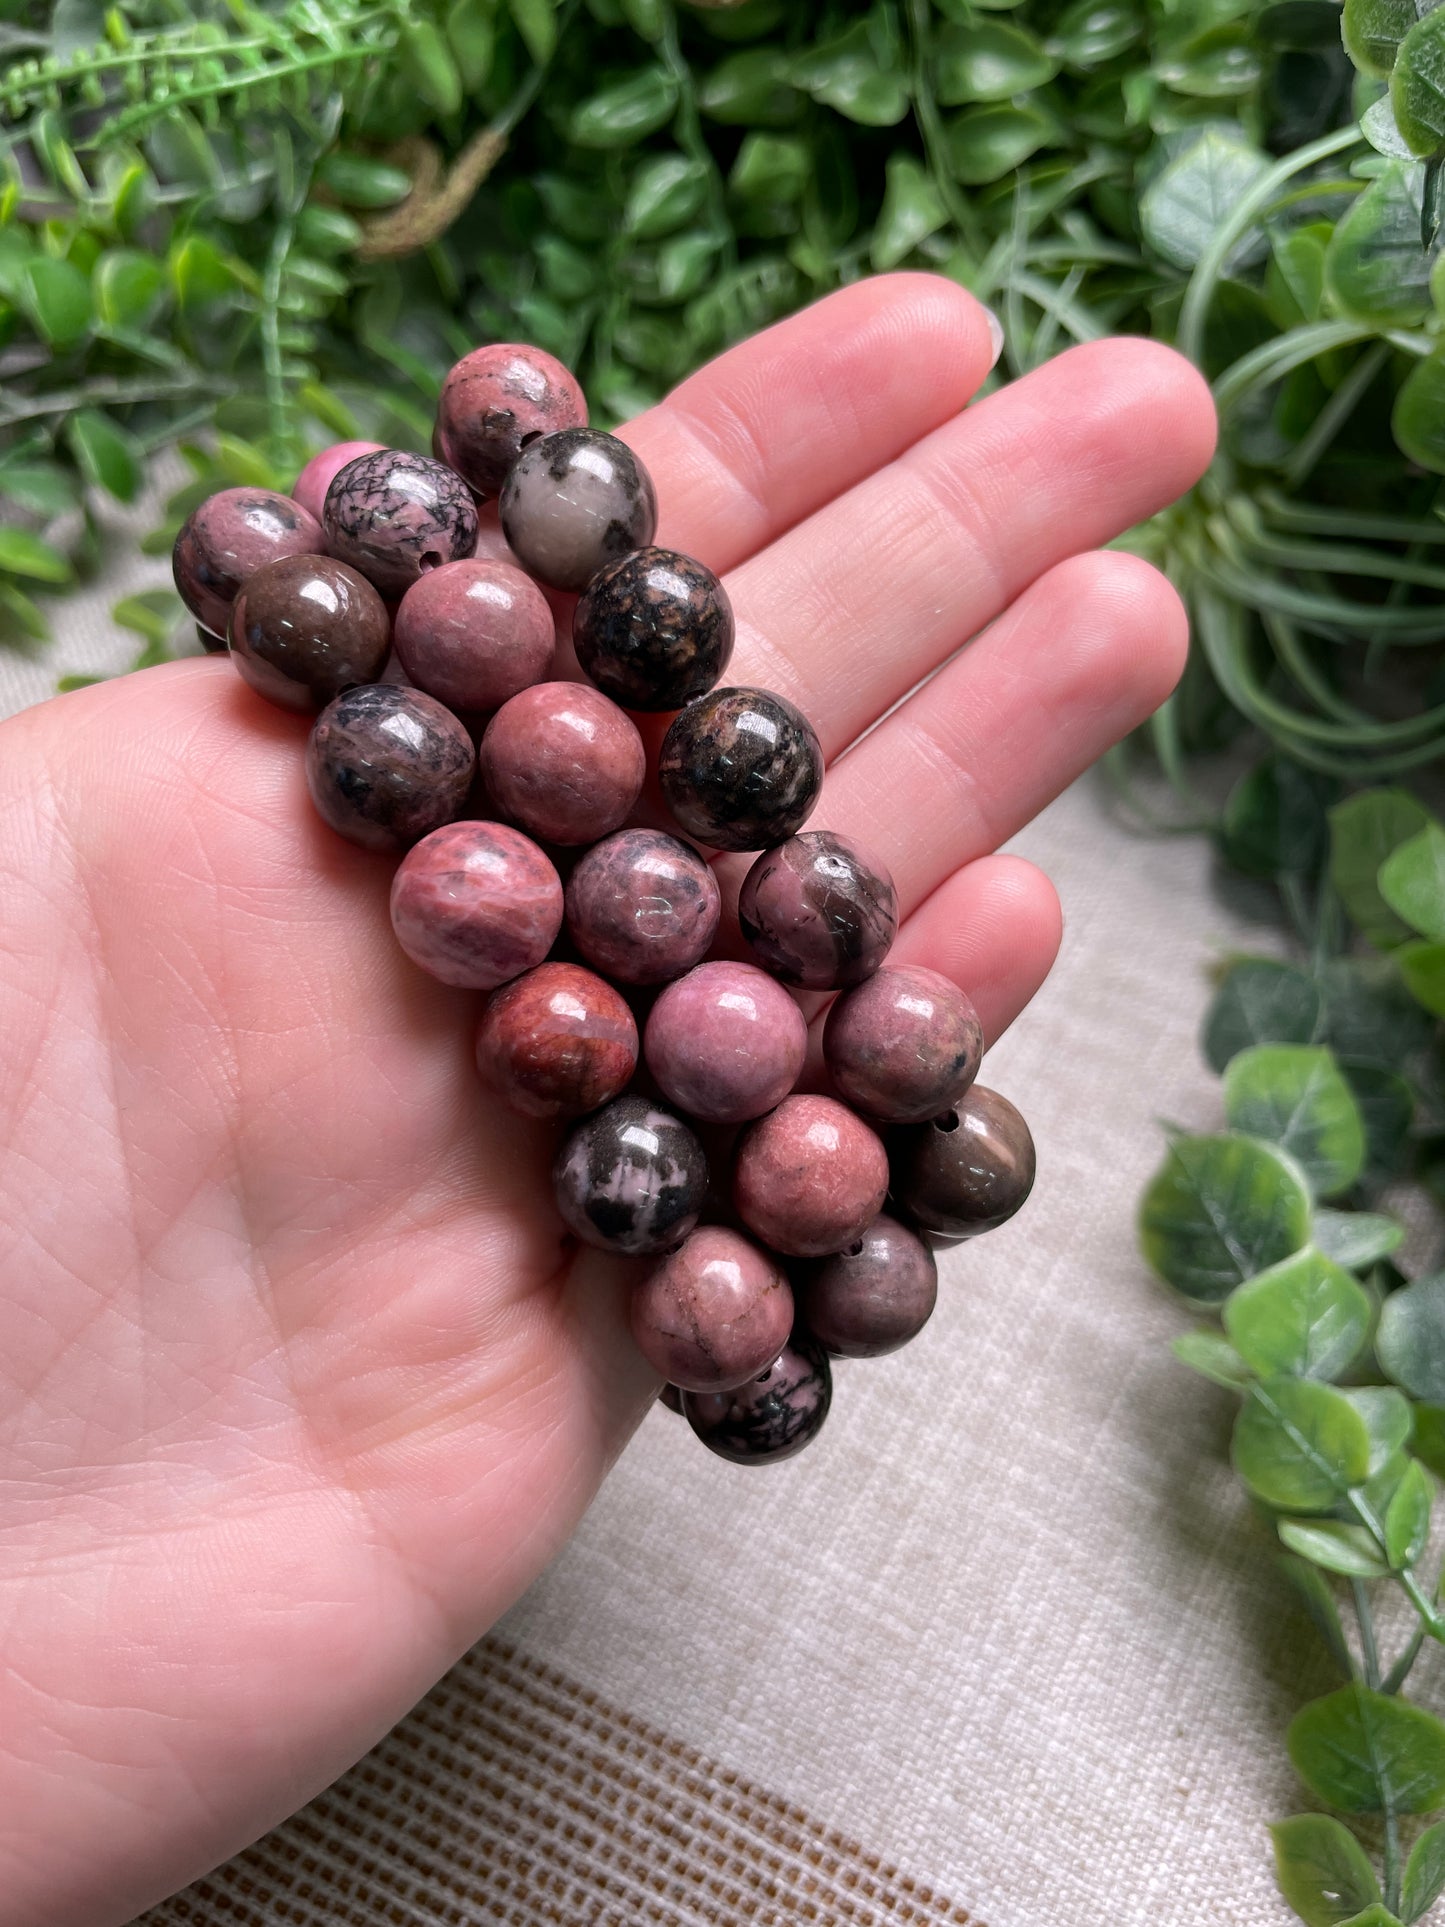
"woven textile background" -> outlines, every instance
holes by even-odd
[[[1023,1106],[1038,1136],[1040,1181],[1027,1212],[998,1234],[945,1255],[939,1312],[916,1346],[892,1358],[841,1367],[833,1415],[818,1444],[794,1463],[748,1474],[709,1457],[665,1409],[651,1413],[570,1547],[515,1609],[368,1759],[297,1817],[225,1868],[146,1915],[144,1927],[270,1927],[272,1923],[608,1927],[981,1922],[1000,1927],[1265,1927],[1286,1917],[1271,1884],[1263,1823],[1301,1804],[1279,1744],[1309,1637],[1245,1525],[1223,1457],[1230,1401],[1169,1361],[1166,1341],[1184,1320],[1141,1270],[1131,1221],[1140,1186],[1160,1155],[1159,1117],[1212,1125],[1219,1098],[1194,1046],[1210,960],[1261,937],[1211,893],[1201,843],[1134,839],[1111,822],[1100,786],[1083,782],[1018,841],[1059,883],[1069,924],[1060,968],[1031,1013],[992,1053],[986,1077]],[[103,588],[65,604],[58,644],[34,664],[0,656],[0,714],[45,694],[59,669],[98,669],[130,652],[104,615],[112,597],[163,572],[120,553]]]

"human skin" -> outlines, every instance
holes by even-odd
[[[547,1183],[555,1130],[518,1119],[480,1086],[469,1049],[476,995],[434,984],[399,952],[386,911],[393,861],[347,844],[315,819],[301,770],[305,720],[256,701],[223,658],[182,661],[61,697],[0,726],[0,1672],[0,1927],[118,1927],[281,1820],[371,1746],[519,1595],[562,1545],[659,1388],[627,1332],[628,1263],[562,1243]],[[1141,559],[1100,546],[1191,484],[1210,455],[1213,416],[1202,380],[1163,347],[1107,340],[1077,348],[965,411],[991,357],[987,317],[950,281],[903,274],[859,283],[726,355],[625,431],[659,484],[660,538],[723,574],[740,623],[732,678],[782,689],[817,725],[831,768],[813,823],[860,837],[895,876],[904,922],[890,959],[939,969],[967,987],[992,1041],[1039,987],[1059,942],[1060,909],[1048,881],[1022,859],[990,854],[1169,693],[1184,663],[1185,623],[1173,591]],[[845,757],[864,729],[947,657],[950,664]],[[734,893],[749,857],[718,866]]]

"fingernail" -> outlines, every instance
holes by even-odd
[[[996,313],[985,305],[984,312],[992,345],[992,353],[989,365],[990,370],[997,366],[1004,348],[1004,333],[1002,325]]]

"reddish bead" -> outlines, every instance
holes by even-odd
[[[549,673],[556,644],[552,611],[540,589],[520,569],[494,559],[463,559],[427,571],[405,592],[396,612],[394,641],[398,656],[411,681],[455,709],[492,711]]]
[[[465,728],[449,710],[422,692],[386,681],[352,689],[336,697],[316,721],[307,744],[306,774],[313,801],[324,821],[352,842],[375,850],[399,851],[457,816],[464,807],[475,768],[475,751]]]
[[[635,829],[621,831],[594,846],[580,859],[566,887],[566,914],[569,933],[587,961],[608,976],[629,984],[656,984],[682,975],[705,954],[715,933],[721,912],[720,890],[711,869],[691,847],[658,831]]]
[[[391,893],[391,916],[399,942],[415,963],[444,983],[472,989],[493,989],[541,963],[558,934],[562,916],[562,886],[554,868],[538,847],[511,827],[491,822],[459,822],[434,831],[412,849],[397,870]]]
[[[505,702],[488,725],[478,752],[482,772],[498,811],[544,841],[568,846],[594,842],[625,823],[640,793],[646,772],[646,753],[640,734],[630,718],[598,691],[578,682],[547,682],[534,685]]]
[[[333,553],[363,574],[388,598],[399,597],[424,574],[447,563],[472,556],[478,537],[478,517],[470,492],[456,474],[440,462],[409,452],[386,449],[356,458],[338,470],[326,493],[323,518],[327,543]]]
[[[886,868],[865,854],[856,843],[828,831],[804,832],[761,855],[746,875],[740,894],[738,910],[742,933],[756,959],[785,982],[802,989],[827,990],[860,983],[878,969],[893,942],[899,920],[895,888]]]
[[[931,1315],[937,1298],[937,1266],[932,1253],[918,1236],[889,1216],[880,1215],[857,1240],[813,1269],[798,1287],[799,1312],[805,1324],[829,1351],[842,1356],[873,1357],[894,1351],[916,1336]]]
[[[492,993],[480,1022],[476,1039],[477,1066],[483,1079],[514,1110],[529,1117],[551,1119],[578,1116],[608,1102],[628,1085],[638,1059],[638,1033],[631,1011],[617,990],[593,973],[573,964],[542,963]]]
[[[886,966],[867,981],[835,1000],[824,1029],[824,1053],[840,1095],[864,1114],[885,1122],[922,1122],[947,1112],[971,1085],[979,1069],[984,1045],[980,1022],[971,1001],[949,978],[919,966]]]
[[[261,695],[283,707],[302,712],[316,711],[346,688],[376,680],[384,667],[390,646],[390,618],[381,597],[364,578],[331,556],[297,555],[269,563],[247,579],[232,604],[228,640],[234,664],[245,681]]]
[[[807,1052],[807,1026],[799,1006],[783,987],[754,966],[728,961],[704,962],[666,988],[649,1014],[645,1034],[646,1061],[661,1090],[682,1110],[703,1121],[739,1123],[763,1115],[790,1093],[801,1072]]]
[[[816,1436],[828,1414],[832,1392],[831,1370],[826,1354],[814,1338],[799,1328],[767,1370],[732,1390],[719,1392],[682,1392],[682,1410],[697,1437],[715,1454],[735,1464],[748,1465],[776,1462],[795,1455]]]
[[[821,1256],[839,1251],[858,1238],[878,1214],[888,1188],[888,1164],[883,1145],[872,1130],[844,1106],[827,1097],[794,1094],[748,1129],[737,1145],[733,1178],[734,1203],[745,1223],[764,1243],[781,1252],[802,1256]]]
[[[774,1259],[730,1229],[710,1225],[696,1230],[633,1290],[630,1327],[638,1348],[653,1367],[683,1390],[720,1390],[733,1387],[765,1370],[784,1348],[793,1322],[793,1299],[787,1279]]]
[[[319,521],[290,498],[268,489],[239,487],[221,491],[200,504],[183,524],[174,544],[172,562],[175,584],[184,602],[203,627],[219,637],[226,634],[232,602],[240,586],[261,567],[285,556],[324,553],[328,543]]]
[[[1032,1190],[1036,1169],[1035,1147],[1026,1122],[1016,1108],[1000,1094],[974,1084],[945,1116],[892,1132],[889,1142],[894,1198],[923,1230],[951,1239],[965,1239],[999,1226],[1019,1210]]]
[[[299,474],[291,492],[292,497],[320,522],[323,515],[325,497],[331,482],[342,467],[362,455],[381,452],[384,445],[363,441],[346,441],[329,446],[311,458]]]
[[[439,400],[433,442],[435,454],[464,477],[473,490],[483,496],[498,494],[523,447],[536,437],[587,423],[587,404],[577,381],[561,363],[537,347],[519,344],[491,344],[472,351],[455,364],[446,377]]]

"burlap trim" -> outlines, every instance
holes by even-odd
[[[137,1927],[541,1927],[982,1927],[965,1909],[806,1813],[493,1637],[473,1650],[372,1754],[291,1820],[206,1879],[147,1913]]]

